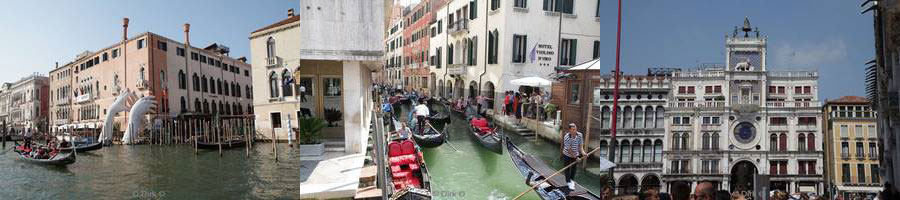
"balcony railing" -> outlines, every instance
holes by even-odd
[[[675,71],[677,72],[673,72],[673,77],[687,77],[691,78],[700,77],[720,77],[724,76],[725,73],[722,71]]]
[[[147,80],[138,80],[135,86],[138,89],[142,90],[149,89],[149,84]]]
[[[818,72],[816,71],[771,71],[767,73],[769,77],[793,78],[813,78],[818,77]]]
[[[283,62],[281,58],[276,56],[274,57],[270,57],[266,59],[266,66],[269,67],[279,67],[282,63]]]
[[[820,102],[816,101],[771,101],[766,103],[767,108],[768,107],[776,107],[795,108],[799,108],[816,107],[820,107]]]
[[[450,75],[461,75],[466,73],[466,65],[464,64],[452,64],[447,68],[448,72],[446,72]]]
[[[82,103],[91,100],[93,95],[90,93],[86,93],[88,94],[83,94],[76,97],[75,103]]]
[[[678,102],[668,102],[668,106],[674,108],[720,108],[725,107],[727,106],[725,101],[682,101]]]
[[[450,34],[454,34],[468,30],[468,19],[461,19],[451,24],[451,25],[448,31],[449,31]]]

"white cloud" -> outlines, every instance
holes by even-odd
[[[831,63],[844,60],[847,58],[847,46],[843,40],[837,39],[829,39],[829,40],[813,43],[809,43],[797,45],[793,45],[789,43],[785,43],[775,48],[774,53],[774,67],[781,68],[803,67],[804,68],[818,68],[827,63]]]

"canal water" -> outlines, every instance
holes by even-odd
[[[454,113],[447,129],[450,134],[450,142],[444,144],[437,148],[427,148],[423,151],[432,181],[432,189],[436,199],[511,199],[520,193],[529,189],[525,183],[524,178],[514,166],[504,146],[502,155],[494,153],[481,146],[468,132],[468,124],[462,116]],[[559,144],[541,138],[536,140],[532,137],[522,137],[508,130],[503,130],[512,142],[525,152],[535,155],[556,169],[561,169],[565,165],[560,159]],[[596,176],[579,169],[575,179],[581,185],[598,194],[602,186],[600,176]],[[521,199],[540,199],[534,192],[530,192]],[[432,106],[433,111],[446,112],[444,106]],[[406,114],[409,110],[409,106],[403,106]],[[402,118],[406,118],[405,114]]]
[[[77,154],[76,162],[65,167],[43,166],[19,161],[15,152],[9,150],[14,145],[9,141],[6,149],[0,150],[0,198],[5,199],[297,199],[299,183],[299,155],[296,149],[292,149],[283,143],[278,144],[278,163],[274,161],[275,157],[271,143],[255,143],[248,158],[246,148],[227,150],[221,158],[217,150],[199,150],[199,154],[194,155],[194,149],[187,145],[168,145],[160,146],[142,145],[130,146],[116,145],[94,151]]]

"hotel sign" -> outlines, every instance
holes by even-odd
[[[552,45],[548,44],[539,44],[541,43],[535,45],[532,49],[530,53],[530,63],[538,63],[539,66],[555,67],[556,65],[553,60],[554,60],[555,51]]]

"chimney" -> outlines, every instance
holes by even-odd
[[[294,16],[294,9],[289,9],[288,12],[288,16],[289,18]]]

